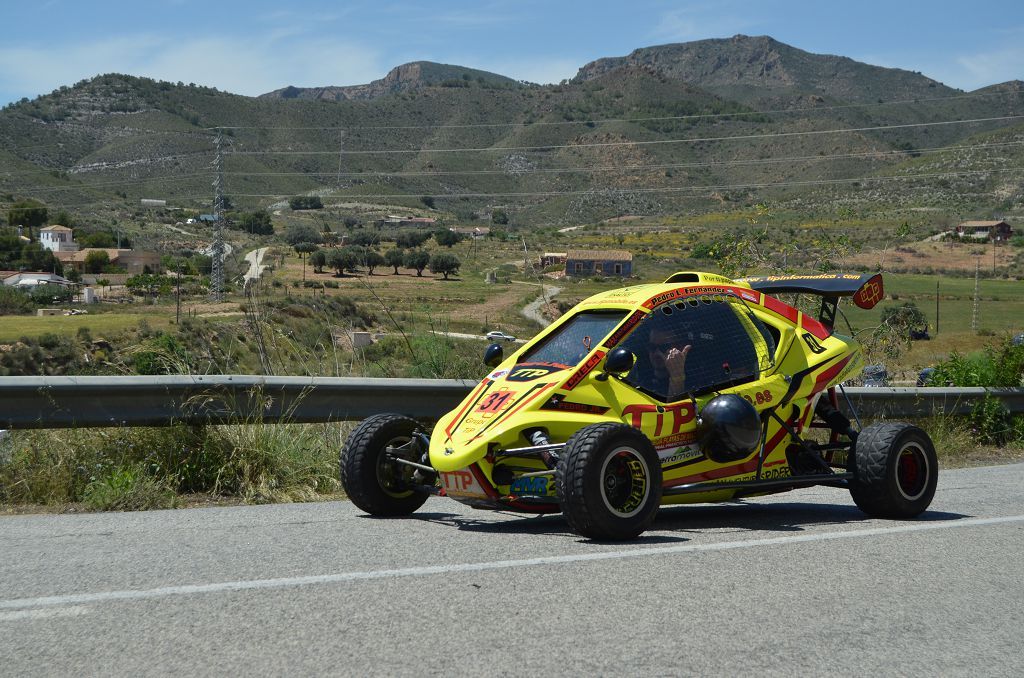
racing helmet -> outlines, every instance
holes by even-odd
[[[724,394],[712,398],[700,412],[697,433],[697,439],[703,453],[709,458],[718,463],[741,460],[749,456],[757,449],[761,435],[761,423],[757,410],[750,402],[735,394]]]

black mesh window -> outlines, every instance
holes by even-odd
[[[562,364],[568,366],[575,366],[594,348],[621,322],[626,315],[626,311],[585,311],[578,314],[521,357],[518,362],[542,362]]]
[[[771,365],[775,347],[771,335],[759,320],[735,297],[719,295],[693,298],[657,307],[622,344],[637,356],[636,364],[625,380],[632,385],[663,401],[677,400],[688,394],[696,395],[754,380]],[[666,357],[672,349],[681,350],[688,347],[682,383],[672,379],[666,366]]]

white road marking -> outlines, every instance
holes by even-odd
[[[86,614],[91,610],[87,606],[80,606],[58,607],[50,607],[30,609],[24,609],[6,612],[0,612],[0,622],[11,621],[18,621],[42,619],[48,619],[60,617],[80,616]]]
[[[24,610],[81,604],[139,600],[177,596],[333,584],[376,579],[415,577],[540,566],[705,552],[887,535],[1024,522],[1024,515],[916,523],[896,526],[711,543],[639,548],[625,550],[473,563],[464,563],[385,570],[375,570],[295,577],[174,586],[140,590],[127,590],[0,600],[0,610]]]

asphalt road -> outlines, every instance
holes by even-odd
[[[901,522],[866,519],[841,489],[813,488],[740,503],[667,508],[644,538],[629,544],[595,544],[569,534],[560,516],[525,517],[466,510],[449,499],[433,499],[413,519],[367,519],[346,502],[113,514],[0,517],[0,675],[432,675],[902,675],[1024,676],[1024,464],[943,472],[933,508],[919,521]]]

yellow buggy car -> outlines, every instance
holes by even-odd
[[[925,511],[935,493],[938,466],[933,445],[925,431],[905,423],[880,423],[858,430],[840,410],[841,383],[858,375],[864,365],[859,344],[833,331],[840,298],[849,297],[861,308],[871,308],[884,296],[881,276],[831,274],[730,279],[714,274],[681,272],[663,282],[616,289],[591,296],[506,358],[502,344],[490,344],[484,361],[493,370],[428,433],[416,420],[397,414],[379,414],[364,421],[352,432],[341,453],[341,481],[357,507],[376,516],[412,514],[434,493],[475,507],[536,513],[563,512],[575,533],[595,539],[631,539],[650,527],[660,505],[723,501],[817,485],[847,487],[856,505],[873,517],[911,518]],[[771,294],[796,293],[821,297],[819,318],[811,318]],[[826,430],[813,441],[805,433],[816,427]]]

